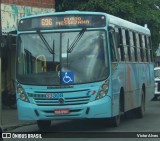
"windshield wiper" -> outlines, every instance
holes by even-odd
[[[86,30],[86,28],[83,28],[79,33],[71,44],[69,48],[67,49],[67,53],[71,53],[72,52],[74,48],[82,37],[84,33]]]
[[[68,53],[69,47],[69,39],[68,37],[67,48],[67,68],[68,66],[68,62],[69,60],[68,55],[69,51]]]
[[[55,54],[54,52],[54,48],[53,50],[48,43],[43,35],[40,31],[41,30],[37,30],[37,32],[44,44],[47,48],[48,50],[51,54]]]

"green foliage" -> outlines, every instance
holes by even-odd
[[[114,0],[56,0],[56,11],[76,10],[85,11],[90,11],[105,12],[119,17],[144,26],[144,24],[147,24],[149,29],[151,30],[152,38],[152,42],[154,50],[156,50],[160,41],[160,0]]]

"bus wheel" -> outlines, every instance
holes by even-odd
[[[118,127],[120,124],[121,118],[121,114],[123,110],[123,105],[124,107],[121,97],[122,99],[122,95],[120,98],[119,105],[119,114],[114,117],[111,118],[111,123],[113,127]]]
[[[51,120],[38,120],[37,123],[38,127],[41,131],[45,131],[49,129],[51,126]]]
[[[3,141],[2,134],[3,130],[1,126],[0,128],[0,135],[1,133],[0,141]]]
[[[113,127],[118,127],[120,124],[120,114],[116,116],[111,118],[111,123]]]
[[[143,118],[145,111],[145,102],[144,91],[142,88],[141,97],[141,106],[135,109],[135,111],[136,117],[141,118]]]

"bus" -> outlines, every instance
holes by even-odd
[[[150,29],[114,16],[106,13],[98,12],[70,11],[60,12],[42,14],[25,17],[19,20],[17,35],[16,73],[17,107],[19,120],[35,120],[40,130],[42,130],[51,127],[51,120],[66,119],[110,119],[113,126],[118,126],[120,123],[121,115],[130,110],[135,112],[137,117],[142,118],[144,115],[146,102],[152,99],[154,95],[154,67],[152,54]]]

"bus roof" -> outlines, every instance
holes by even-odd
[[[37,17],[46,16],[55,15],[59,15],[63,14],[63,15],[67,14],[65,15],[70,14],[90,14],[97,15],[95,14],[102,15],[103,15],[107,17],[108,23],[108,24],[112,24],[116,26],[122,27],[123,28],[127,28],[131,30],[133,30],[139,32],[146,33],[144,34],[150,35],[150,30],[146,27],[141,26],[137,24],[131,22],[120,18],[109,14],[102,12],[98,12],[86,11],[70,10],[72,11],[58,12],[46,13],[34,15],[28,16],[21,18],[22,19],[32,18]]]
[[[146,27],[141,26],[137,24],[131,22],[120,18],[118,17],[116,17],[112,15],[107,14],[108,19],[109,23],[115,25],[119,27],[131,29],[130,30],[138,31],[136,32],[141,32],[145,34],[150,35],[150,30]]]

